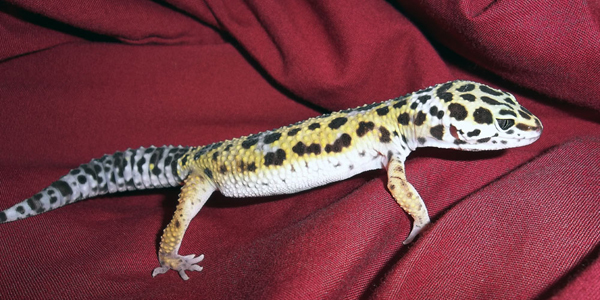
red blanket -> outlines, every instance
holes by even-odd
[[[498,1],[447,2],[402,0],[392,3],[381,1],[149,1],[11,0],[0,5],[0,208],[4,209],[36,193],[79,164],[118,150],[153,145],[200,145],[286,125],[331,110],[337,110],[383,100],[451,79],[476,80],[511,92],[544,123],[544,133],[539,141],[526,147],[501,151],[469,153],[436,149],[418,149],[407,161],[408,177],[427,203],[433,223],[412,245],[402,245],[412,222],[386,191],[383,171],[365,173],[348,180],[294,195],[249,199],[230,199],[215,193],[188,229],[180,254],[205,253],[203,272],[187,272],[191,279],[184,283],[174,271],[152,279],[159,237],[175,207],[178,189],[169,189],[119,194],[81,202],[33,218],[0,225],[0,298],[13,299],[85,298],[106,299],[243,299],[331,299],[346,298],[413,299],[472,298],[599,299],[600,291],[600,5],[569,1],[552,5],[545,1],[512,2]]]

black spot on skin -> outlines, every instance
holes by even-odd
[[[329,144],[325,146],[325,150],[327,153],[331,152],[338,153],[342,151],[344,147],[349,147],[352,139],[350,135],[343,133],[339,138],[334,141],[333,145]]]
[[[391,140],[391,136],[389,131],[384,127],[381,127],[379,128],[380,132],[380,142],[385,143],[389,143]]]
[[[270,144],[280,139],[281,135],[281,133],[277,132],[273,133],[272,133],[265,136],[263,141],[264,141],[265,144]]]
[[[159,169],[158,165],[155,165],[153,169],[152,170],[152,174],[156,175],[157,176],[161,174],[162,172],[160,168]]]
[[[518,111],[519,113],[519,115],[525,119],[529,120],[530,119],[532,118],[527,114],[524,112],[520,110]]]
[[[204,172],[209,179],[213,179],[213,175],[210,169],[206,168],[205,167]]]
[[[463,99],[467,101],[473,102],[477,99],[476,98],[474,95],[470,94],[462,94],[459,96]]]
[[[361,151],[360,153],[359,151],[359,156],[362,157],[363,157],[367,154],[366,153],[365,151]]]
[[[99,173],[101,173],[102,169],[101,165],[96,164],[92,167],[94,167],[94,171],[98,174]]]
[[[462,86],[458,88],[457,87],[457,91],[462,92],[467,92],[471,91],[475,89],[475,85],[473,84],[466,84]]]
[[[298,142],[295,146],[292,147],[292,151],[297,154],[301,156],[305,153],[306,149],[306,147],[302,142]]]
[[[257,136],[252,138],[248,138],[241,143],[241,145],[244,149],[248,149],[254,145],[257,144],[258,140]]]
[[[435,138],[439,140],[442,140],[443,138],[444,130],[444,126],[442,125],[438,125],[433,127],[430,129],[430,134]]]
[[[436,92],[437,97],[445,101],[445,102],[449,102],[453,100],[453,96],[452,93],[448,93],[447,91],[452,87],[453,83],[454,82],[449,82],[439,87]]]
[[[58,200],[58,198],[56,197],[50,197],[50,203],[53,204],[57,202]]]
[[[502,145],[503,144],[507,144],[507,141],[505,140],[501,140]]]
[[[422,103],[423,104],[424,104],[429,100],[431,99],[431,96],[427,95],[422,96],[418,97],[418,101]]]
[[[356,131],[356,132],[359,138],[363,136],[370,131],[374,129],[374,123],[372,122],[367,122],[361,121],[357,130]]]
[[[69,172],[69,173],[74,176],[80,173],[82,171],[79,169],[74,169]]]
[[[438,108],[436,106],[432,106],[429,111],[429,112],[432,116],[436,116],[437,112],[438,112]]]
[[[400,108],[407,104],[407,100],[405,99],[401,100],[400,100],[393,105],[394,108]]]
[[[212,159],[213,161],[217,161],[219,154],[218,150],[217,152],[216,150],[213,154]]]
[[[438,119],[442,119],[444,115],[444,111],[443,110],[439,110],[441,111],[438,111],[437,116]]]
[[[398,116],[398,120],[399,124],[403,125],[405,126],[409,124],[409,117],[408,113],[403,113]]]
[[[450,117],[451,117],[457,120],[464,120],[467,116],[467,112],[464,106],[460,104],[456,103],[453,103],[448,106],[448,110],[450,111]]]
[[[78,177],[77,175],[77,180],[80,184],[84,184],[88,181],[87,180],[86,176],[80,175]]]
[[[516,105],[516,104],[511,98],[507,97],[508,98],[504,98],[504,101],[512,105]]]
[[[5,213],[4,212],[0,212],[0,223],[3,223],[7,221],[7,218]]]
[[[523,131],[529,131],[537,129],[537,127],[533,127],[525,124],[519,123],[515,126],[519,129]]]
[[[451,102],[453,99],[453,94],[451,93],[444,93],[442,94],[438,94],[438,97],[443,100],[443,101],[447,103],[447,102]]]
[[[275,153],[276,155],[274,163],[276,165],[282,165],[284,160],[286,159],[286,154],[285,150],[281,149],[277,149]]]
[[[88,165],[83,165],[79,168],[82,168],[86,174],[90,175],[94,180],[97,180],[97,175],[93,168],[92,168]]]
[[[273,152],[268,152],[264,157],[264,165],[266,166],[273,165],[273,162],[275,158],[275,153]]]
[[[318,144],[314,143],[312,144],[306,148],[306,152],[307,154],[314,153],[316,155],[320,154],[321,152],[321,146]]]
[[[421,111],[419,111],[414,121],[414,124],[417,126],[422,126],[426,119],[426,114]]]
[[[156,165],[157,163],[157,161],[158,157],[157,152],[154,152],[151,156],[150,160],[148,161],[152,164]]]
[[[187,156],[183,156],[181,159],[181,164],[185,166],[187,163],[188,156],[186,155]]]
[[[31,210],[36,210],[38,207],[39,199],[37,199],[37,201],[33,199],[33,197],[26,200],[27,205],[29,206]]]
[[[484,102],[491,105],[505,105],[505,104],[491,98],[486,96],[482,96],[481,99]]]
[[[488,138],[484,138],[480,139],[477,140],[478,143],[486,143],[491,139],[489,136]]]
[[[339,117],[334,119],[327,125],[332,129],[337,129],[344,125],[346,123],[348,119],[344,117]]]
[[[288,131],[287,135],[289,136],[293,136],[297,134],[301,129],[300,128],[296,128],[294,129],[290,129],[292,130]]]
[[[466,144],[466,142],[458,139],[455,139],[454,142],[454,144],[458,145],[465,144]]]
[[[476,129],[470,132],[467,132],[467,136],[470,137],[478,136],[481,132],[479,129]]]
[[[265,166],[274,165],[282,165],[284,160],[286,159],[286,152],[282,149],[278,149],[274,152],[270,152],[266,154],[264,158],[265,160],[264,164]]]
[[[228,144],[223,150],[225,152],[229,151],[232,146],[232,144]]]
[[[354,165],[349,165],[349,170],[353,170],[354,169]]]
[[[444,93],[446,92],[452,87],[453,83],[454,82],[448,82],[444,84],[437,89],[437,93]]]
[[[422,137],[418,137],[417,139],[418,143],[422,145],[425,144],[426,140],[426,139]]]
[[[221,165],[220,168],[220,172],[221,174],[225,174],[227,171],[227,167],[225,165]]]
[[[47,191],[48,195],[54,195],[55,193],[55,191],[53,190],[49,190]]]
[[[118,176],[121,178],[123,177],[124,168],[123,159],[123,153],[121,152],[115,152],[117,153],[113,154],[114,160],[114,165],[117,171]]]
[[[320,124],[318,123],[312,123],[312,124],[308,126],[309,131],[310,130],[314,130],[320,128]]]
[[[24,214],[25,213],[25,209],[21,206],[18,206],[16,209],[17,212],[21,214]]]
[[[254,162],[253,162],[249,164],[248,165],[247,167],[248,171],[253,172],[256,170],[256,166]]]
[[[245,165],[243,161],[242,160],[239,164],[240,171],[243,172],[245,168]]]
[[[383,107],[376,110],[376,111],[379,116],[383,116],[387,114],[389,112],[389,108],[386,106],[387,107]]]
[[[343,147],[349,147],[351,143],[352,138],[351,137],[351,136],[345,133],[339,137],[337,141],[340,141]]]
[[[509,130],[505,133],[509,134],[513,134],[514,132],[514,130],[510,129],[512,130]]]
[[[391,160],[392,156],[393,156],[393,152],[390,150],[389,152],[388,150],[387,157],[388,161]]]
[[[174,227],[179,228],[180,228],[181,225],[179,221],[180,220],[176,220],[174,224]]]
[[[510,115],[516,117],[518,116],[512,111],[510,110],[501,109],[503,110],[500,110],[499,114],[502,115]]]
[[[393,131],[393,135],[396,137],[400,136],[399,135],[397,131]]]
[[[402,139],[404,144],[407,144],[407,139],[405,135],[403,133],[402,135]]]
[[[497,96],[502,96],[503,94],[503,93],[493,89],[489,87],[484,85],[480,85],[479,88],[482,92],[492,95]]]
[[[419,104],[419,102],[413,102],[410,107],[412,110],[413,108],[413,110],[417,108]]]
[[[146,160],[145,159],[144,157],[141,157],[140,161],[139,159],[138,161],[136,165],[137,165],[138,169],[138,173],[141,174],[143,173],[143,165],[144,165]]]
[[[492,114],[489,110],[482,107],[480,107],[475,110],[473,114],[474,119],[477,123],[482,124],[492,124],[493,122],[493,118]]]

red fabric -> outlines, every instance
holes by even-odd
[[[237,298],[310,299],[362,298],[399,299],[481,298],[600,299],[600,140],[599,29],[600,11],[597,4],[532,2],[467,2],[442,4],[431,1],[315,1],[166,1],[12,1],[0,5],[0,141],[0,208],[5,208],[36,193],[73,167],[109,152],[142,146],[169,144],[200,145],[293,123],[318,114],[314,108],[341,109],[390,98],[437,83],[459,78],[479,81],[513,92],[520,102],[544,122],[542,139],[530,146],[502,151],[469,153],[436,149],[418,149],[407,161],[408,177],[427,203],[433,223],[412,245],[401,245],[412,224],[386,191],[384,172],[369,172],[340,183],[293,195],[251,199],[230,199],[216,193],[189,227],[180,253],[205,253],[204,272],[187,272],[191,279],[184,283],[174,271],[151,279],[159,237],[176,205],[177,188],[121,194],[84,201],[33,218],[0,225],[2,268],[0,283],[2,299],[88,298],[105,299]]]

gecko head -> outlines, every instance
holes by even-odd
[[[436,92],[437,98],[433,105],[442,106],[437,108],[445,111],[445,115],[440,120],[441,124],[431,128],[430,136],[426,141],[433,146],[440,147],[474,151],[503,149],[528,145],[539,139],[543,129],[540,120],[525,108],[518,103],[514,96],[509,93],[498,90],[482,84],[468,81],[454,81],[446,84],[444,90]]]

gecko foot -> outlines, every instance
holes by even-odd
[[[200,255],[196,257],[194,254],[183,256],[176,254],[172,255],[166,255],[160,257],[161,266],[154,269],[152,275],[154,277],[158,275],[166,273],[168,270],[172,269],[179,272],[180,277],[184,280],[188,280],[189,278],[185,272],[186,271],[200,271],[204,268],[196,264],[204,259],[204,255]]]

